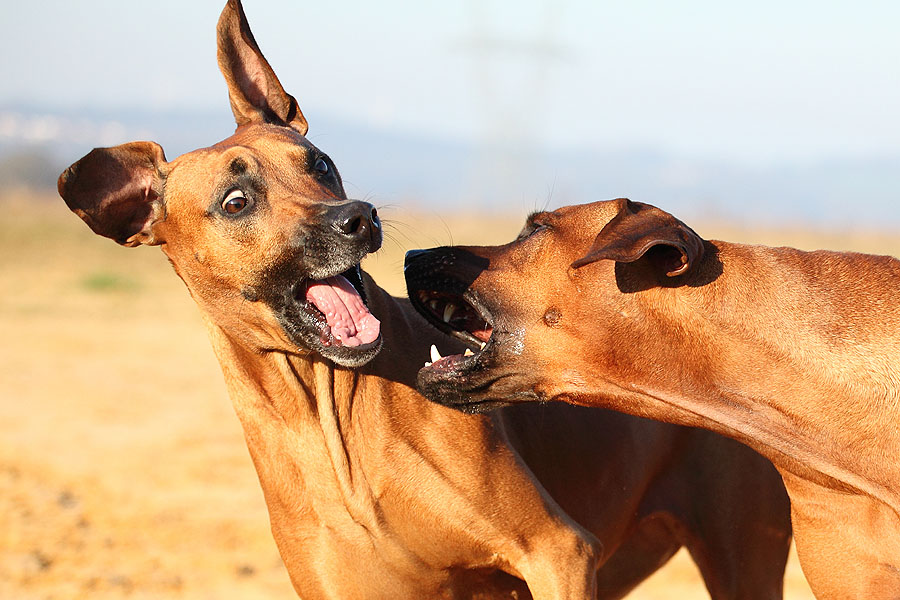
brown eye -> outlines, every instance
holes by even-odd
[[[248,202],[242,191],[238,189],[235,189],[228,193],[222,203],[222,210],[228,214],[235,214],[243,210],[247,206]]]
[[[316,161],[314,166],[315,170],[324,175],[329,173],[329,167],[327,162],[322,158],[316,159]]]

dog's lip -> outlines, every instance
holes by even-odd
[[[419,312],[434,326],[465,343],[468,348],[465,353],[441,356],[435,344],[431,349],[430,361],[425,363],[424,368],[436,375],[450,376],[463,370],[477,362],[489,348],[492,342],[493,322],[490,313],[469,290],[461,294],[447,291],[419,289],[411,301]]]
[[[492,411],[498,408],[509,406],[509,402],[485,399],[481,400],[475,399],[471,397],[467,397],[464,401],[457,401],[447,402],[445,405],[451,408],[470,414],[478,414]]]

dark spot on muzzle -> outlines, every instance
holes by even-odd
[[[543,322],[549,327],[553,327],[558,324],[562,317],[562,313],[556,308],[549,308],[545,313],[543,317]]]

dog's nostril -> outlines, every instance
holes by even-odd
[[[363,227],[363,220],[361,216],[357,215],[353,215],[347,217],[338,223],[337,227],[340,232],[348,236],[354,236],[360,234]]]
[[[374,232],[380,231],[381,225],[374,207],[367,203],[359,202],[353,202],[341,208],[341,212],[338,217],[334,222],[333,227],[342,234],[350,238],[364,238],[370,236]]]

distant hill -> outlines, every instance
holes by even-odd
[[[336,161],[350,196],[367,198],[377,205],[407,206],[442,212],[453,209],[524,213],[537,208],[625,196],[659,205],[686,220],[711,219],[746,222],[751,225],[777,224],[837,228],[844,226],[894,228],[900,226],[900,157],[874,157],[867,159],[836,159],[814,164],[789,164],[754,168],[708,159],[687,159],[651,149],[594,148],[547,150],[525,140],[494,140],[492,144],[434,138],[412,132],[397,132],[306,111],[311,124],[309,138]],[[110,145],[138,139],[152,139],[162,144],[170,160],[183,152],[221,140],[234,129],[228,110],[168,112],[124,111],[65,111],[9,106],[0,108],[0,184],[53,185],[60,170],[96,146]]]

